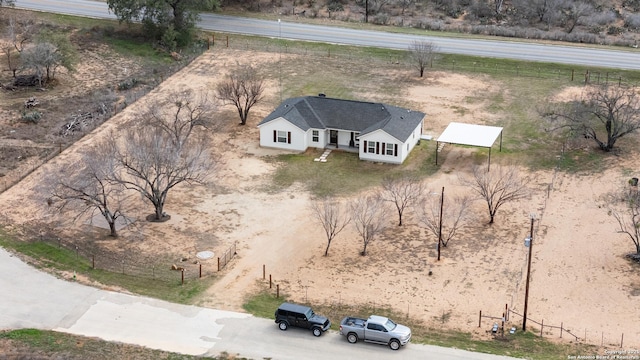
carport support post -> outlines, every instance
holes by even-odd
[[[444,192],[444,188],[443,186],[442,190],[440,206],[439,228],[438,237],[437,256],[437,260],[440,261],[441,246],[442,238],[442,225],[443,219],[442,221],[443,212]]]
[[[491,153],[491,147],[489,147],[488,165],[488,170],[486,171],[490,171],[490,167]]]
[[[435,159],[435,164],[438,165],[438,153],[439,143],[440,142],[436,141],[436,145],[435,152],[436,150]]]

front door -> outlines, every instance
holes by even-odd
[[[338,131],[336,130],[330,130],[330,136],[329,143],[337,146],[338,140]]]

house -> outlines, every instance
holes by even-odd
[[[310,147],[322,149],[327,148],[358,152],[360,160],[401,164],[421,138],[425,113],[380,103],[365,102],[330,98],[322,95],[318,96],[308,96],[286,99],[270,114],[258,124],[260,135],[260,146],[303,152]]]

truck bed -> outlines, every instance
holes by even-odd
[[[345,317],[340,325],[344,325],[352,327],[364,328],[366,321],[366,319],[351,317]]]

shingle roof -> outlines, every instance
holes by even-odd
[[[358,132],[362,135],[379,129],[404,142],[421,122],[425,115],[424,113],[381,103],[364,102],[338,99],[320,96],[307,96],[287,99],[257,125],[259,126],[281,117],[287,120],[304,131],[310,128],[319,129],[333,129]]]

